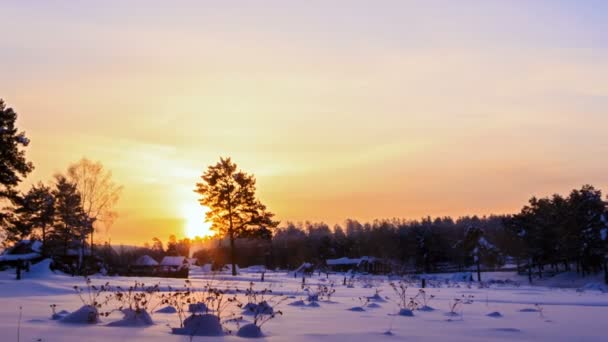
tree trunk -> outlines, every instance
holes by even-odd
[[[235,276],[237,275],[235,263],[236,263],[236,257],[235,240],[234,235],[231,231],[230,236],[230,248],[231,252],[230,253],[231,257],[232,269],[232,275]]]
[[[604,258],[603,269],[604,267],[604,279],[606,284],[608,284],[608,258]]]
[[[529,282],[531,285],[532,281],[532,260],[530,259],[528,263],[528,274]]]
[[[43,257],[44,256],[46,256],[46,226],[43,225],[42,228],[42,249],[41,249]]]
[[[81,241],[81,244],[79,252],[78,267],[80,273],[82,274],[83,270],[84,259],[85,245],[85,239],[84,237]]]
[[[478,282],[481,282],[481,272],[479,259],[478,258],[477,267],[477,274]]]

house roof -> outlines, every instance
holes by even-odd
[[[0,255],[0,261],[9,261],[26,260],[30,260],[38,258],[41,256],[42,243],[37,240],[21,240],[13,245],[12,247],[5,249],[2,255]]]
[[[361,259],[353,259],[345,257],[341,257],[343,258],[333,259],[329,259],[326,261],[327,265],[357,265],[360,263]]]
[[[182,256],[165,256],[162,260],[160,264],[162,266],[183,266],[186,261],[186,258]]]
[[[5,254],[0,256],[0,261],[4,261],[31,260],[38,258],[41,256],[39,253],[28,253],[26,254]]]
[[[139,266],[157,266],[159,263],[153,258],[148,255],[144,255],[140,257],[135,261],[134,265]]]
[[[336,259],[327,259],[326,261],[327,265],[333,266],[338,265],[359,265],[363,262],[369,262],[369,263],[373,262],[378,259],[374,257],[364,256],[360,258],[350,258],[344,257]]]

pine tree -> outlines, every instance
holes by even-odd
[[[179,255],[178,248],[178,244],[177,239],[175,235],[170,235],[167,244],[166,256],[177,256]]]
[[[606,210],[602,197],[601,191],[596,189],[590,185],[585,185],[579,190],[573,190],[568,199],[572,220],[570,228],[572,235],[577,237],[577,252],[580,263],[580,269],[584,275],[593,267],[599,267],[597,260],[603,258],[603,242],[601,238],[601,230],[606,226],[602,220],[604,214]]]
[[[40,235],[43,245],[43,254],[46,249],[46,242],[49,231],[54,222],[55,206],[55,199],[50,188],[41,183],[36,184],[23,196],[23,205],[22,210],[25,212],[28,222],[32,229],[40,229]]]
[[[479,227],[471,226],[465,231],[464,247],[470,257],[471,257],[476,268],[478,282],[481,282],[481,267],[482,259],[485,265],[495,263],[498,256],[498,249],[486,239],[484,230]]]
[[[81,200],[75,184],[71,183],[63,176],[60,175],[56,177],[56,184],[53,193],[55,200],[55,219],[53,235],[55,239],[61,241],[63,249],[63,253],[67,254],[69,248],[71,243],[77,242],[82,252],[87,235],[92,231],[92,220],[88,218],[81,205]]]
[[[16,124],[17,114],[12,108],[6,106],[4,101],[0,98],[0,198],[9,198],[16,194],[15,187],[21,182],[21,178],[27,176],[33,169],[33,164],[25,159],[25,150],[21,148],[28,146],[29,141],[24,132],[19,132],[15,125]]]
[[[272,220],[273,214],[267,211],[265,206],[257,199],[255,193],[256,189],[254,176],[237,169],[237,165],[228,158],[221,158],[217,164],[209,167],[202,177],[203,182],[197,184],[195,191],[201,196],[199,201],[201,205],[206,206],[209,210],[206,215],[206,220],[212,223],[212,229],[216,230],[221,236],[228,236],[230,243],[230,254],[232,266],[232,275],[236,276],[236,250],[235,243],[236,239],[244,235],[250,230],[262,227],[273,228],[277,226],[278,222]]]
[[[8,246],[14,243],[30,237],[32,230],[32,226],[29,219],[26,215],[27,214],[20,211],[21,207],[22,199],[19,195],[14,195],[12,199],[15,206],[10,210],[3,214],[4,239],[3,244]]]

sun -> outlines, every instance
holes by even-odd
[[[211,229],[211,223],[205,222],[205,214],[208,209],[199,205],[195,203],[193,204],[189,204],[183,207],[183,216],[185,223],[184,231],[186,236],[187,237],[192,239],[196,237],[201,237],[201,238],[214,235],[214,233]]]

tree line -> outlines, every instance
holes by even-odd
[[[77,268],[81,269],[84,264],[85,255],[92,255],[94,243],[94,232],[102,226],[108,227],[117,215],[113,208],[119,198],[122,188],[113,182],[110,172],[104,169],[100,162],[93,162],[85,158],[69,166],[64,174],[56,174],[50,184],[38,183],[33,185],[26,191],[18,191],[18,185],[34,170],[34,165],[26,159],[25,149],[30,143],[24,132],[20,132],[16,127],[17,113],[0,99],[0,200],[3,204],[0,214],[1,233],[3,234],[3,244],[9,246],[24,239],[39,239],[42,243],[42,255],[47,256],[77,256]]]
[[[240,171],[231,158],[221,158],[217,164],[209,167],[195,191],[201,195],[200,204],[208,207],[207,219],[218,233],[217,242],[197,254],[210,261],[227,260],[233,265],[259,263],[272,267],[293,268],[304,262],[312,262],[322,266],[329,258],[371,256],[381,258],[393,264],[398,272],[424,272],[462,270],[474,267],[480,281],[482,268],[493,268],[510,263],[519,269],[526,268],[530,282],[534,268],[540,278],[547,266],[554,272],[574,269],[581,275],[603,271],[608,284],[608,212],[601,191],[588,184],[573,190],[565,197],[558,194],[540,199],[533,196],[518,214],[511,215],[480,217],[474,216],[455,219],[450,217],[432,218],[428,217],[420,220],[380,220],[362,224],[354,220],[347,220],[343,226],[337,225],[332,228],[323,223],[290,223],[278,228],[280,223],[272,220],[273,215],[255,196],[255,177]],[[222,239],[227,239],[229,245],[222,244]],[[237,254],[236,241],[239,245]]]
[[[177,241],[173,238],[165,252],[159,239],[155,239],[154,246],[141,250],[139,254],[154,253],[158,256],[176,254],[174,245],[180,245],[180,255],[197,257],[200,262],[221,265],[234,263],[244,267],[254,265],[264,265],[271,269],[294,269],[306,261],[323,268],[326,260],[341,257],[359,258],[363,256],[373,256],[391,263],[395,273],[425,273],[473,270],[478,272],[477,278],[481,281],[480,271],[507,267],[527,273],[531,282],[535,278],[542,278],[547,272],[576,271],[582,276],[603,271],[607,277],[608,245],[607,210],[600,191],[586,184],[580,189],[572,190],[568,196],[555,195],[544,198],[532,197],[519,213],[512,215],[466,216],[455,219],[449,217],[425,218],[418,220],[388,219],[364,223],[349,218],[342,224],[331,227],[325,223],[303,222],[287,222],[270,231],[262,226],[250,230],[246,235],[238,236],[235,242],[238,252],[233,260],[229,238],[223,233],[210,238]],[[261,234],[254,233],[260,228]]]

